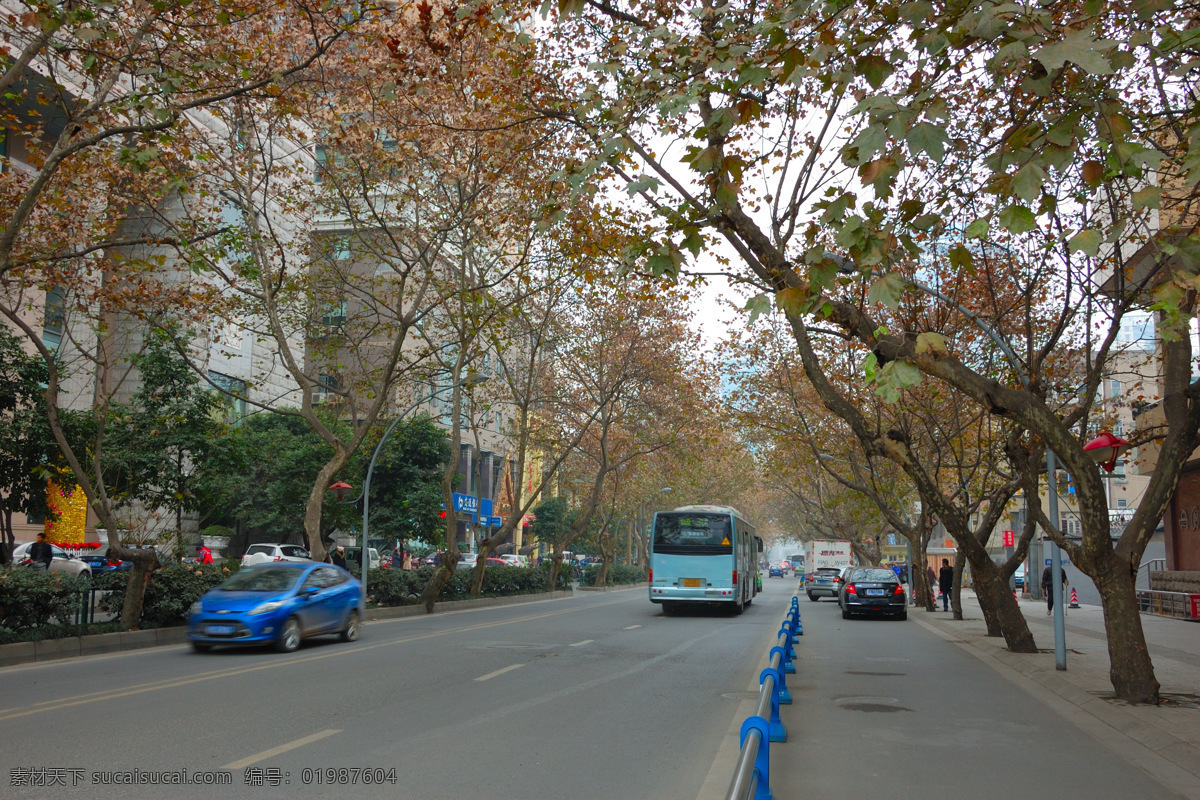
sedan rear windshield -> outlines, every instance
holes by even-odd
[[[259,554],[270,554],[274,553],[275,547],[274,545],[252,545],[246,550],[246,555]]]
[[[267,567],[244,569],[236,573],[219,587],[225,591],[284,591],[291,588],[302,574],[304,570],[293,568],[272,566]]]
[[[889,569],[866,569],[854,575],[854,579],[860,581],[887,582],[897,582],[897,577],[893,571]]]
[[[840,575],[842,569],[836,568],[819,568],[816,570],[816,574],[836,575]]]

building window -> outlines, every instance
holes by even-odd
[[[329,304],[321,317],[321,323],[327,326],[338,327],[345,325],[347,318],[347,304],[345,299]]]
[[[314,393],[313,400],[314,404],[321,404],[330,401],[337,393],[340,383],[336,375],[320,375],[318,378],[318,385]]]
[[[228,410],[228,421],[235,424],[247,415],[247,405],[248,385],[246,381],[219,373],[209,372],[208,378],[210,383],[219,389],[223,401],[226,405]]]
[[[1127,499],[1123,498],[1118,498],[1116,502],[1117,509],[1125,509],[1128,507],[1128,503]]]
[[[45,297],[43,331],[43,343],[46,348],[52,351],[57,351],[61,344],[65,319],[65,291],[59,287],[55,287],[47,292]]]

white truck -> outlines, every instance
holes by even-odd
[[[805,558],[804,569],[806,573],[810,574],[821,568],[835,568],[840,569],[851,564],[851,548],[849,542],[842,540],[814,540],[805,543]]]
[[[840,571],[851,564],[851,550],[849,542],[841,540],[815,540],[805,543],[805,577],[803,585],[804,590],[810,600],[817,601],[822,597],[838,598]]]

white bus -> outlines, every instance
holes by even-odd
[[[652,603],[661,604],[668,615],[685,604],[712,603],[727,605],[740,614],[757,593],[755,576],[757,560],[762,546],[753,526],[733,507],[713,505],[692,505],[654,514],[650,545],[649,599]]]

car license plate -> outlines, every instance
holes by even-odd
[[[228,635],[234,633],[234,626],[230,625],[209,625],[206,629],[207,633],[214,635]]]
[[[682,582],[684,587],[691,588],[699,588],[703,585],[701,579],[691,578],[685,578]]]
[[[885,590],[881,589],[867,589],[866,594],[870,596],[882,596],[885,594]]]

